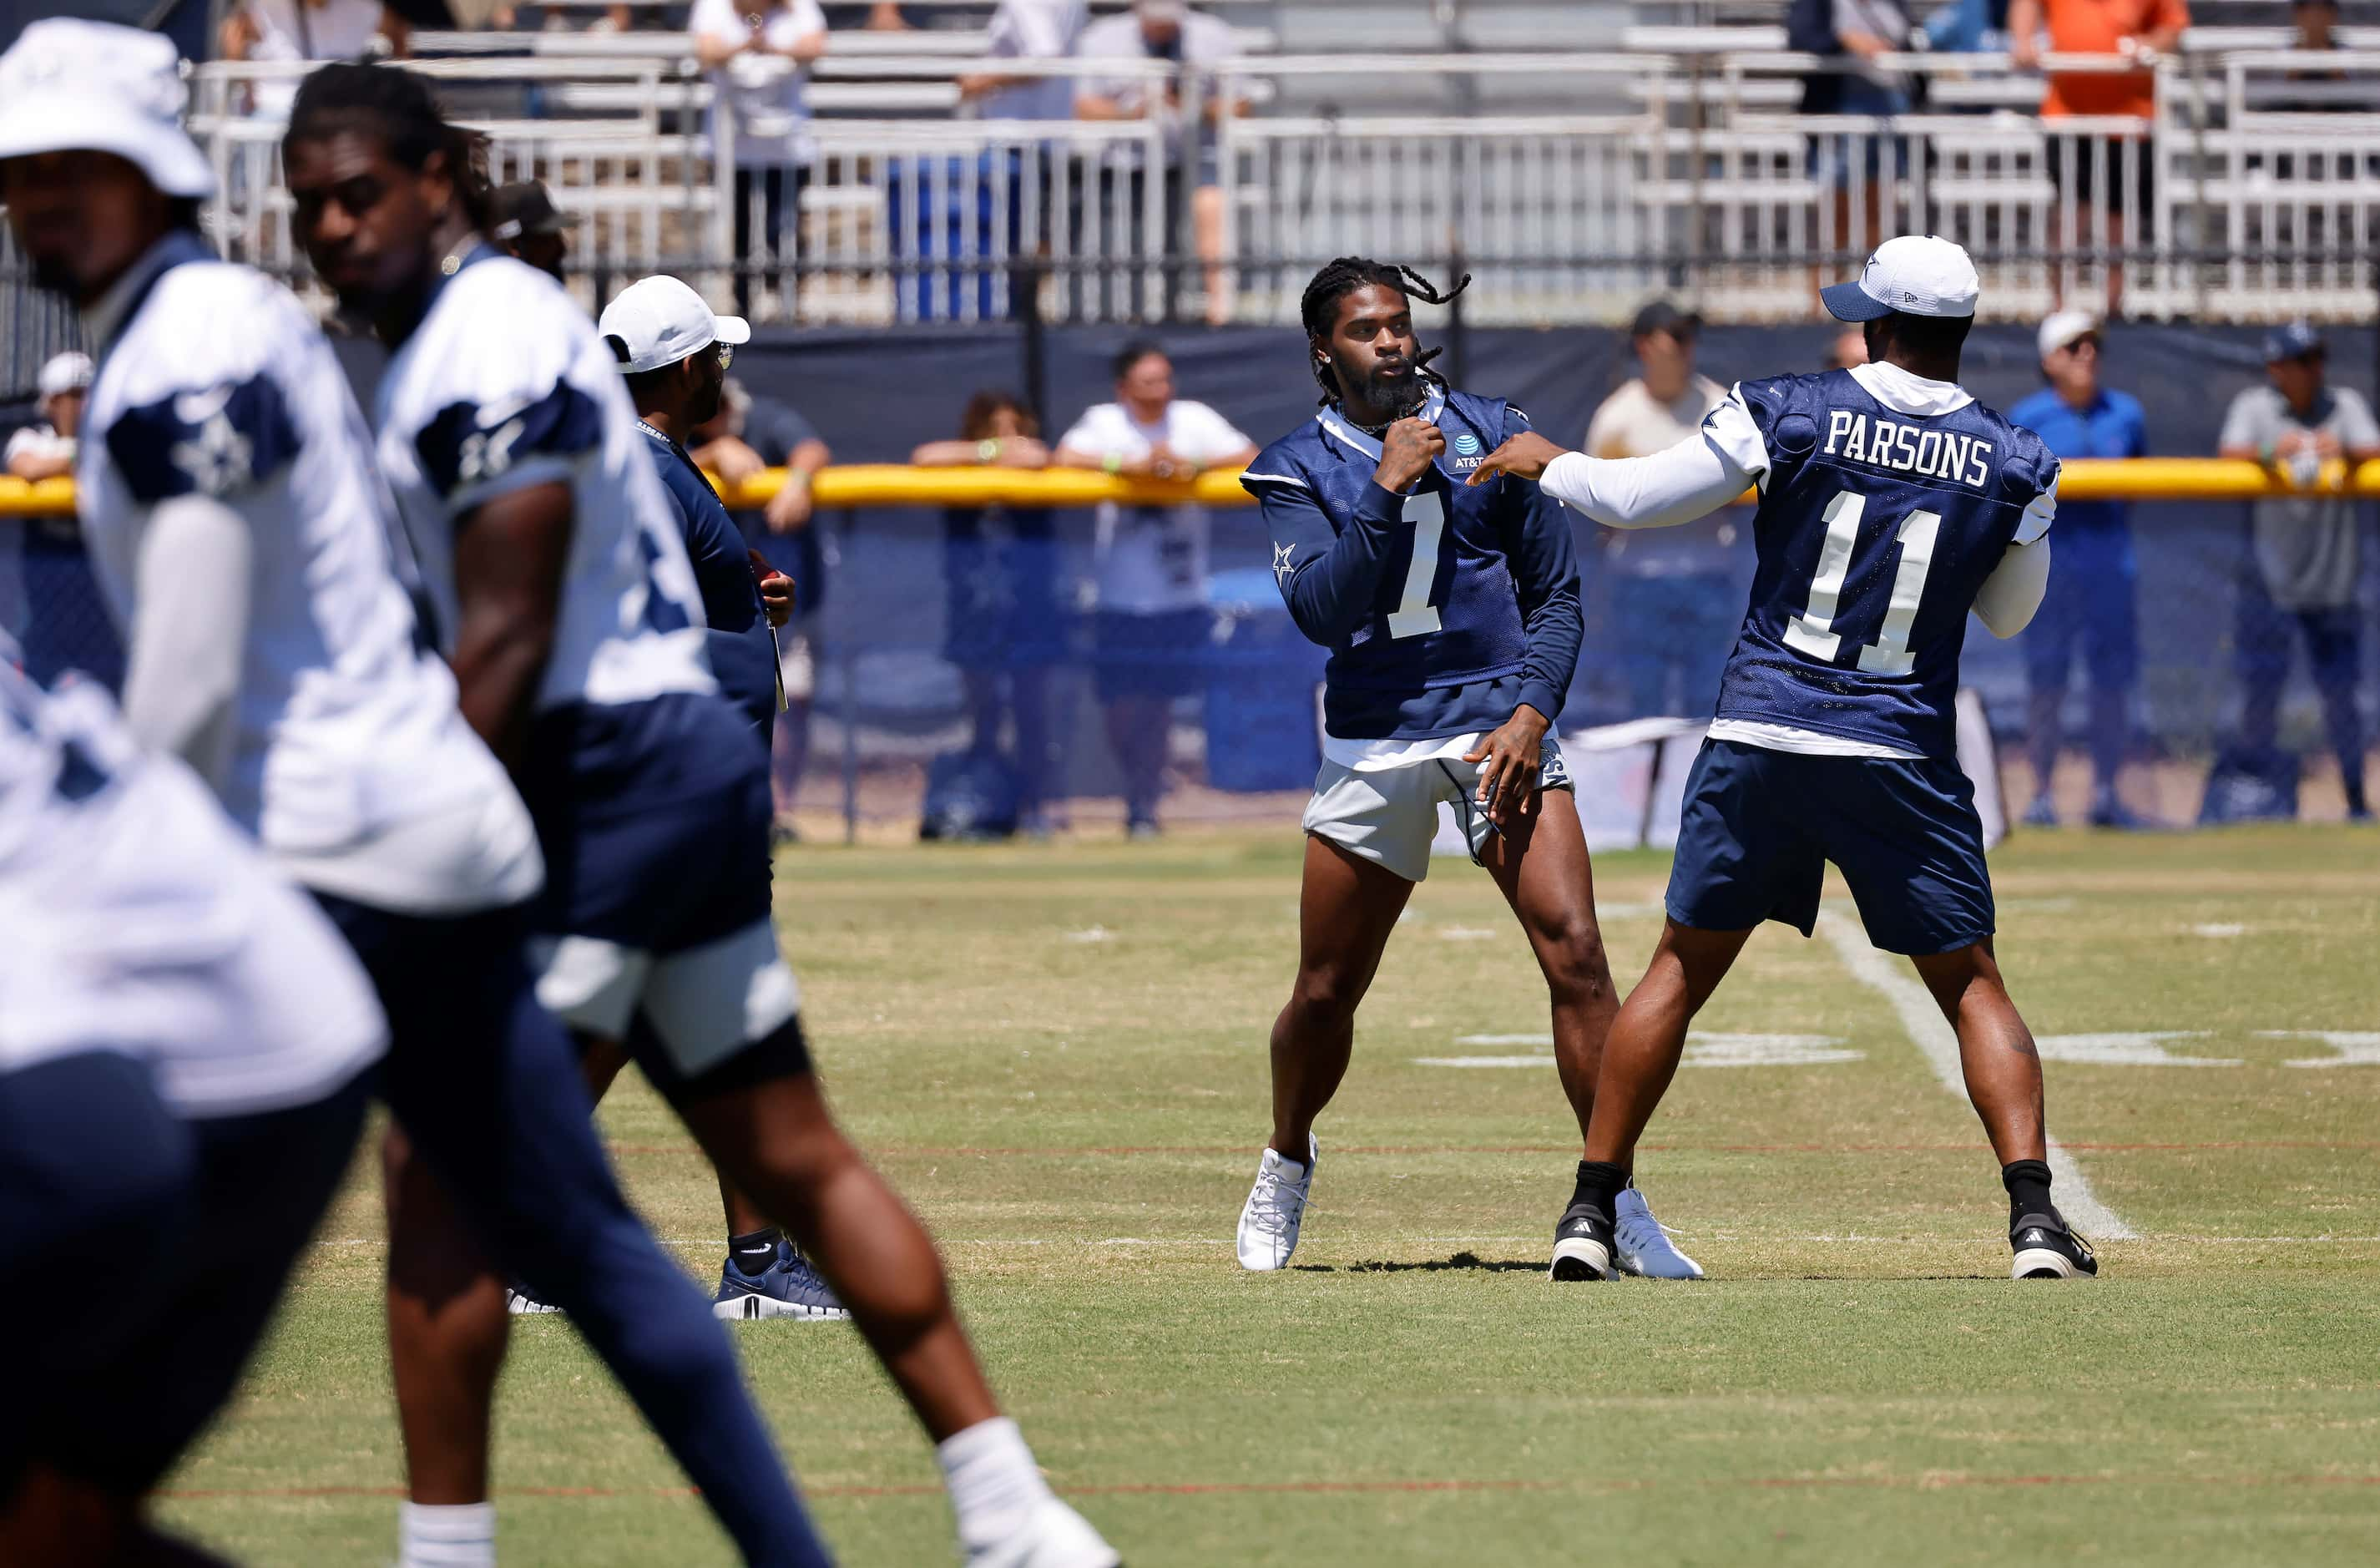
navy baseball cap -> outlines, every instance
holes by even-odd
[[[2264,359],[2267,364],[2320,356],[2325,353],[2325,344],[2310,323],[2301,320],[2290,322],[2267,334],[2264,341]]]

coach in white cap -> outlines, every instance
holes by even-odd
[[[625,374],[638,374],[684,361],[714,343],[727,349],[717,359],[722,373],[735,346],[749,341],[752,329],[743,317],[715,315],[696,290],[673,276],[652,275],[636,282],[616,297],[600,316],[599,331],[613,343]]]

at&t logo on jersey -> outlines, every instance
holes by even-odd
[[[1454,455],[1451,467],[1459,470],[1475,469],[1482,460],[1481,444],[1475,436],[1466,432],[1458,433],[1451,438],[1451,448]]]

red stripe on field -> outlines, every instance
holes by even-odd
[[[889,1146],[870,1149],[871,1155],[913,1158],[1071,1158],[1245,1155],[1254,1145],[1222,1146],[957,1147]],[[1791,1153],[1856,1155],[1947,1152],[1967,1154],[1987,1147],[1980,1136],[1972,1142],[1831,1145],[1819,1143],[1688,1145],[1642,1144],[1640,1149],[1656,1152],[1782,1154]],[[2072,1150],[2097,1152],[2179,1152],[2276,1149],[2369,1151],[2380,1149],[2380,1141],[2330,1140],[2234,1140],[2197,1142],[2068,1142],[2062,1146]],[[1417,1146],[1335,1146],[1333,1154],[1387,1156],[1473,1155],[1575,1155],[1576,1144],[1558,1145]],[[625,1156],[670,1155],[701,1156],[698,1145],[690,1142],[662,1144],[612,1143],[606,1146],[612,1154]]]
[[[2380,1487],[2380,1475],[2057,1475],[1998,1476],[1932,1474],[1913,1476],[1770,1477],[1730,1480],[1656,1481],[1647,1479],[1402,1478],[1370,1480],[1068,1485],[1060,1489],[1068,1497],[1154,1496],[1490,1493],[1582,1490],[1595,1491],[1876,1489],[2035,1488],[2096,1486],[2281,1487],[2332,1486]],[[346,1497],[402,1498],[405,1490],[397,1487],[322,1486],[281,1488],[165,1489],[156,1495],[178,1501],[327,1499]],[[504,1487],[496,1496],[562,1500],[683,1499],[699,1495],[693,1488]],[[941,1486],[921,1483],[882,1486],[813,1486],[803,1489],[810,1496],[861,1500],[941,1495]]]

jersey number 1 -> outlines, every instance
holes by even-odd
[[[1386,617],[1389,638],[1399,639],[1441,630],[1441,610],[1429,602],[1436,583],[1445,522],[1443,496],[1433,489],[1404,497],[1401,516],[1414,526],[1412,555],[1400,605]]]
[[[1841,634],[1833,628],[1864,517],[1866,496],[1846,489],[1836,495],[1822,514],[1828,528],[1805,611],[1790,618],[1782,639],[1789,647],[1820,662],[1834,663],[1841,648]],[[1912,674],[1915,661],[1909,645],[1942,517],[1933,511],[1911,512],[1896,531],[1901,553],[1877,640],[1860,648],[1856,666],[1864,672],[1887,676]]]

